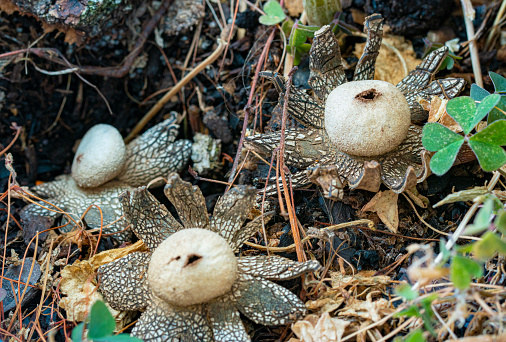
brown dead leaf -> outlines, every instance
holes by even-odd
[[[391,278],[387,276],[373,276],[377,272],[373,270],[369,271],[362,271],[357,274],[353,275],[346,275],[339,272],[329,272],[332,279],[331,283],[333,288],[340,288],[352,286],[366,286],[371,287],[371,290],[383,290],[386,286],[391,284]]]
[[[330,316],[328,312],[319,317],[315,315],[309,315],[304,319],[293,324],[292,329],[301,342],[340,342],[350,322]]]
[[[427,267],[408,267],[408,275],[410,279],[415,282],[419,282],[421,286],[425,286],[435,280],[441,279],[449,274],[449,268],[438,267],[431,265]]]
[[[381,220],[387,227],[392,233],[397,233],[398,228],[399,224],[398,213],[398,194],[389,189],[385,191],[380,191],[362,208],[362,212],[370,211],[371,212],[375,212]]]
[[[453,131],[457,133],[463,132],[461,128],[457,123],[446,111],[446,107],[448,100],[444,100],[436,96],[433,96],[430,105],[429,113],[428,122],[437,122],[443,125]]]
[[[91,258],[89,260],[94,272],[101,266],[123,257],[134,252],[143,252],[147,251],[147,248],[141,240],[140,240],[135,243],[126,247],[109,250],[97,254]]]
[[[430,203],[429,199],[418,192],[416,186],[411,189],[406,190],[405,192],[411,199],[416,205],[422,208],[427,208]]]
[[[303,2],[302,0],[286,0],[284,3],[290,17],[298,17],[304,11]]]
[[[367,296],[370,297],[365,301],[356,300],[355,302],[349,305],[343,310],[338,313],[338,316],[343,317],[355,317],[376,322],[393,312],[394,310],[386,299],[380,298],[375,301],[371,301],[371,296]]]
[[[322,314],[326,312],[330,312],[334,311],[340,307],[345,300],[342,295],[342,291],[334,291],[330,290],[320,295],[318,299],[314,300],[307,301],[305,304],[308,309],[317,314]]]
[[[379,53],[376,64],[375,79],[386,81],[394,85],[401,81],[406,75],[399,58],[395,52],[384,44],[382,44]],[[406,64],[408,72],[415,69],[422,61],[416,58],[416,54],[413,49],[411,42],[400,36],[393,36],[384,37],[382,41],[396,48],[399,52]],[[360,43],[355,45],[355,49],[354,53],[357,58],[361,57],[364,49],[365,43]]]

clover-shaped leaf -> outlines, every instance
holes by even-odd
[[[495,253],[497,252],[503,255],[506,255],[506,242],[499,237],[499,235],[489,231],[484,234],[479,241],[473,244],[473,250],[475,257],[481,260],[486,260],[492,258]]]
[[[489,75],[494,85],[494,86],[496,93],[502,94],[506,94],[506,78],[505,78],[498,74],[493,72],[489,72]]]
[[[476,84],[472,84],[471,86],[470,93],[471,98],[475,101],[481,102],[486,96],[490,95],[490,93],[486,90],[482,88]]]
[[[453,99],[448,102],[446,110],[451,117],[459,124],[466,135],[470,133],[473,128],[489,113],[500,100],[500,95],[496,94],[491,94],[482,99],[481,103],[477,107],[473,98],[464,96]]]
[[[432,157],[429,165],[433,173],[437,175],[442,175],[446,173],[451,167],[455,161],[457,155],[461,147],[464,142],[463,138],[462,140],[455,142],[440,150],[435,154]]]
[[[444,174],[451,168],[462,145],[466,140],[474,152],[483,170],[488,171],[493,171],[506,164],[506,153],[501,146],[506,145],[506,120],[498,120],[491,123],[484,129],[471,136],[470,133],[482,119],[494,109],[503,98],[498,94],[490,94],[485,90],[476,86],[471,89],[471,97],[461,97],[450,100],[447,105],[446,111],[461,127],[465,136],[460,135],[438,123],[426,123],[422,133],[422,142],[426,150],[436,152],[430,162],[430,167],[433,172],[438,175]],[[481,102],[476,106],[475,100]]]
[[[438,151],[432,158],[430,162],[430,167],[433,172],[438,175],[441,175],[447,172],[453,164],[460,148],[464,142],[464,137],[452,131],[446,127],[438,123],[428,123],[423,127],[422,142],[425,148],[430,151]]]
[[[483,276],[483,270],[480,264],[473,260],[459,255],[456,255],[452,260],[450,268],[450,276],[453,283],[455,287],[461,290],[464,290],[468,288],[470,284],[473,277],[477,278]]]
[[[283,21],[287,17],[283,10],[280,4],[275,0],[271,0],[265,4],[263,9],[266,14],[259,17],[259,22],[264,25],[275,25]]]
[[[499,102],[490,112],[487,119],[487,123],[490,124],[495,121],[502,119],[506,119],[506,91],[504,91],[506,80],[505,78],[497,74],[490,72],[490,76],[494,84],[495,88],[495,94],[500,94],[501,98]],[[470,96],[476,101],[481,101],[490,94],[488,91],[482,88],[475,84],[472,84],[471,87]]]

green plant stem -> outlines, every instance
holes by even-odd
[[[446,241],[445,247],[448,251],[451,249],[459,238],[462,233],[469,222],[476,212],[478,208],[482,203],[481,199],[480,201],[475,202],[468,211],[453,234],[452,234],[447,242]],[[495,171],[491,180],[487,187],[487,191],[491,192],[499,181],[501,174],[497,171]],[[433,262],[438,265],[443,259],[444,255],[443,252],[440,252]],[[416,282],[412,287],[412,291],[416,291],[420,288],[420,283]]]
[[[307,17],[309,24],[312,25],[321,26],[329,24],[333,19],[336,12],[342,11],[340,0],[303,0],[303,4]]]

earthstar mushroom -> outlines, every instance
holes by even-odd
[[[276,256],[250,256],[238,257],[234,255],[248,238],[261,229],[262,220],[269,220],[270,214],[261,216],[243,225],[254,204],[257,189],[246,186],[238,186],[228,191],[216,204],[212,218],[208,217],[205,201],[199,188],[181,180],[177,173],[168,178],[165,194],[177,210],[182,225],[143,187],[134,190],[133,194],[125,193],[121,199],[125,215],[133,227],[133,231],[151,251],[133,253],[99,268],[99,290],[109,304],[117,310],[145,310],[132,331],[132,335],[147,341],[251,341],[240,318],[240,312],[258,324],[271,325],[282,325],[292,322],[306,313],[306,308],[303,302],[287,289],[270,281],[291,279],[305,273],[317,270],[321,267],[317,261],[299,262]]]
[[[114,233],[122,230],[126,227],[118,196],[123,192],[147,183],[157,177],[164,176],[173,171],[180,171],[188,162],[191,152],[191,142],[187,140],[175,140],[180,126],[176,123],[177,113],[173,112],[168,119],[154,126],[125,146],[119,132],[112,126],[100,124],[95,126],[86,133],[77,151],[73,162],[71,175],[59,175],[54,180],[31,188],[32,193],[68,213],[76,221],[90,207],[84,218],[88,227],[92,229],[104,226],[105,233]],[[23,222],[28,222],[35,216],[60,217],[61,212],[52,210],[47,203],[40,201],[40,205],[31,203],[22,209],[21,216]],[[129,230],[114,236],[119,242],[130,238]],[[63,224],[70,223],[62,231],[70,231],[74,226],[73,221],[67,222],[67,218],[63,216]]]
[[[358,89],[364,81],[373,83],[376,59],[381,44],[383,20],[379,14],[374,14],[366,18],[364,28],[367,33],[367,40],[363,55],[358,62],[352,82],[347,83],[338,42],[329,25],[315,32],[309,58],[310,75],[309,80],[314,96],[302,90],[291,88],[286,111],[301,124],[304,128],[290,128],[285,131],[285,163],[301,170],[291,175],[294,186],[301,187],[313,182],[321,186],[325,196],[335,199],[342,197],[342,189],[347,183],[349,187],[376,192],[382,183],[398,194],[416,185],[429,175],[428,162],[430,155],[424,150],[421,140],[421,127],[415,124],[426,119],[429,114],[417,101],[423,99],[429,102],[433,96],[449,99],[458,95],[466,82],[459,78],[449,78],[434,80],[434,75],[448,54],[448,47],[442,47],[428,54],[420,65],[395,86],[388,85],[389,95],[377,89],[384,82]],[[247,137],[245,147],[262,155],[272,155],[280,144],[280,136],[278,132]],[[272,79],[280,94],[278,108],[282,108],[286,89],[284,79],[276,74],[266,72],[261,75]],[[374,109],[371,105],[381,98],[391,107],[389,111]],[[362,110],[349,111],[353,101],[360,102]],[[358,122],[349,116],[358,115],[366,124],[358,128]],[[276,193],[277,189],[275,184],[267,188],[268,194]],[[406,103],[409,109],[409,122],[406,116]]]

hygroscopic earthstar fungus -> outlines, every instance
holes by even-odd
[[[464,86],[465,80],[457,78],[434,79],[434,75],[448,54],[448,47],[442,47],[430,53],[417,68],[409,73],[399,84],[386,86],[385,82],[373,81],[376,59],[381,45],[383,20],[379,14],[374,14],[366,18],[364,28],[367,34],[367,40],[364,52],[357,64],[352,82],[347,83],[338,42],[330,26],[324,26],[315,33],[309,57],[310,76],[308,80],[314,95],[299,89],[290,89],[287,106],[288,113],[305,127],[292,128],[285,130],[285,163],[302,170],[292,175],[294,186],[305,186],[312,182],[322,186],[325,196],[337,199],[342,195],[342,189],[347,183],[350,188],[378,191],[382,182],[397,194],[413,187],[429,175],[428,162],[430,155],[424,150],[421,140],[422,127],[416,124],[427,119],[428,113],[418,101],[423,100],[430,102],[433,96],[450,99],[458,95]],[[245,141],[245,146],[263,155],[271,155],[280,145],[280,132],[249,136]],[[282,108],[285,94],[285,81],[281,76],[267,72],[262,75],[272,79],[280,94],[277,112]],[[269,194],[276,191],[276,184],[268,189]]]
[[[243,226],[246,219],[254,204],[256,193],[255,187],[238,186],[228,191],[216,204],[213,215],[209,220],[204,198],[199,188],[181,180],[177,173],[168,178],[165,194],[177,210],[182,225],[143,187],[134,190],[133,194],[125,193],[121,200],[127,218],[133,226],[133,231],[151,251],[133,253],[99,268],[99,290],[110,305],[117,310],[145,310],[132,331],[132,335],[147,341],[227,341],[241,342],[250,340],[241,320],[239,312],[258,324],[271,325],[285,325],[301,317],[307,312],[304,303],[295,295],[285,288],[270,281],[291,279],[321,267],[317,261],[299,262],[276,256],[254,256],[236,257],[235,254],[245,241],[261,229],[262,220],[268,220],[270,215],[259,216]]]
[[[56,176],[55,180],[30,188],[32,193],[68,213],[77,222],[81,215],[90,207],[84,218],[87,226],[92,229],[104,226],[105,233],[113,233],[123,230],[126,226],[118,197],[123,192],[145,184],[158,177],[165,176],[170,172],[179,171],[188,163],[191,153],[191,142],[187,140],[175,140],[179,131],[179,126],[176,122],[178,114],[173,111],[168,119],[156,125],[125,146],[120,133],[112,126],[101,124],[95,126],[86,133],[77,150],[72,166],[72,174]],[[36,216],[58,217],[62,214],[42,201],[38,204],[32,203],[24,208],[21,213],[22,222],[29,222]],[[124,241],[131,235],[126,231],[113,237],[120,241]],[[73,222],[62,229],[69,232],[74,226]],[[68,219],[63,215],[64,225]]]

